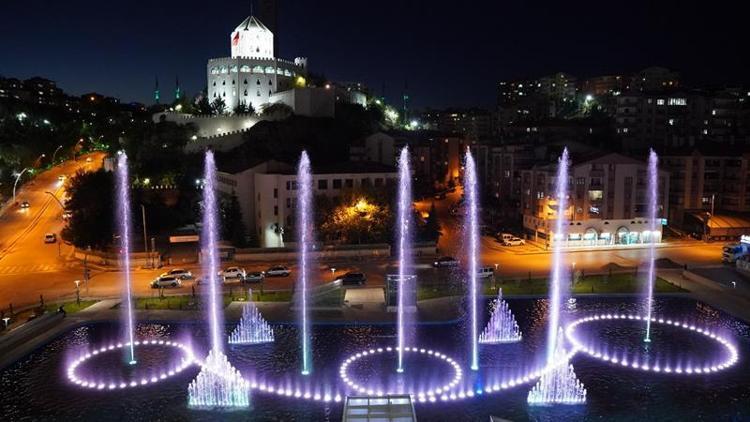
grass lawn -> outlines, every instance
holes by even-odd
[[[46,312],[57,312],[60,305],[62,305],[64,310],[67,314],[73,314],[85,309],[99,301],[93,300],[81,300],[79,305],[76,301],[68,302],[63,304],[53,304],[45,305]]]
[[[631,273],[622,273],[609,275],[592,275],[579,278],[572,288],[572,293],[576,294],[593,293],[605,294],[622,293],[641,293],[644,289],[642,275],[635,276]],[[482,292],[486,295],[493,295],[497,293],[496,287],[503,288],[503,294],[507,296],[518,295],[546,295],[548,291],[548,278],[518,278],[513,279],[500,280],[495,283],[488,281],[482,282]],[[419,286],[417,294],[419,300],[455,295],[465,295],[465,285],[451,283],[447,284],[425,285]],[[654,291],[657,293],[674,293],[687,291],[657,277]]]
[[[177,295],[179,296],[149,297],[140,297],[135,299],[135,309],[147,309],[151,310],[158,309],[181,310],[187,310],[200,309],[204,298],[200,296],[193,297],[192,295]],[[291,301],[291,291],[270,291],[261,293],[259,290],[253,290],[253,301],[268,302],[276,302]],[[222,299],[224,308],[233,301],[242,300],[246,300],[246,295],[244,291],[232,292],[224,293]]]

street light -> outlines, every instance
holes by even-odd
[[[332,266],[331,271],[332,275],[332,279],[335,279],[335,274],[336,268],[333,268]]]
[[[80,280],[74,280],[74,281],[76,288],[76,302],[79,307],[80,307],[80,291],[79,287],[80,283]]]
[[[51,162],[54,167],[55,161],[55,159],[57,152],[64,146],[60,145],[55,149],[55,150],[53,154]]]
[[[9,317],[5,317],[1,320],[3,320],[5,327],[6,330],[9,324],[10,319]]]
[[[22,175],[27,171],[31,170],[31,168],[27,168],[29,167],[25,168],[21,171],[22,172],[16,174],[16,178],[14,183],[13,192],[13,200],[15,203],[16,195],[16,187],[19,180]]]

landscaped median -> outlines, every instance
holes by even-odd
[[[572,294],[639,294],[644,292],[645,277],[632,273],[609,274],[581,276],[577,277],[574,283],[569,287]],[[504,296],[525,295],[536,295],[543,296],[548,294],[549,282],[548,278],[511,278],[513,279],[487,280],[482,280],[482,291],[484,295],[495,295],[498,287],[502,289]],[[448,296],[457,296],[466,294],[466,283],[445,283],[428,285],[420,284],[417,294],[419,300],[431,299]],[[658,276],[654,286],[654,293],[683,293],[687,291],[666,281]]]

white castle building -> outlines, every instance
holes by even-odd
[[[183,124],[192,123],[197,129],[196,137],[186,146],[186,150],[197,151],[209,146],[219,150],[228,150],[244,142],[243,133],[262,120],[274,120],[280,117],[261,113],[266,105],[276,103],[287,104],[296,115],[319,117],[333,117],[335,110],[335,92],[327,87],[312,87],[307,85],[307,59],[299,56],[292,61],[276,58],[274,53],[274,34],[252,14],[230,33],[231,57],[209,59],[207,65],[207,96],[210,103],[220,98],[225,102],[224,116],[211,115],[199,116],[181,113],[177,110],[170,110],[154,114],[152,118],[155,123],[163,120]],[[252,106],[256,114],[234,114],[236,107],[242,103]]]
[[[297,57],[292,61],[276,58],[274,54],[274,34],[254,16],[249,16],[230,34],[231,57],[209,59],[207,66],[208,100],[212,102],[219,98],[223,99],[229,113],[242,103],[249,105],[259,111],[262,105],[273,102],[273,94],[291,89],[297,86],[304,86],[307,69],[307,58]]]

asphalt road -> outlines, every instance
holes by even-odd
[[[5,309],[10,302],[17,306],[38,303],[40,293],[49,301],[75,298],[75,280],[83,280],[83,267],[81,263],[70,258],[72,247],[64,244],[44,244],[43,237],[46,232],[59,233],[63,226],[62,210],[53,197],[44,191],[51,191],[62,199],[64,188],[58,184],[57,176],[61,174],[71,175],[79,169],[94,169],[100,166],[103,155],[98,154],[89,165],[83,159],[76,162],[67,162],[40,175],[19,194],[18,201],[28,200],[31,206],[27,211],[12,209],[0,218],[0,309]],[[503,247],[491,237],[482,237],[481,264],[487,266],[498,265],[500,277],[541,276],[548,274],[551,255],[535,246]],[[612,263],[628,268],[642,265],[648,257],[648,249],[631,249],[569,252],[565,255],[569,265],[591,272],[603,271],[603,267]],[[313,282],[321,283],[328,282],[347,271],[361,271],[366,273],[368,286],[383,286],[385,274],[396,273],[394,263],[386,260],[340,261],[333,262],[318,262]],[[439,244],[441,254],[454,256],[465,260],[461,231],[462,219],[449,215],[450,205],[459,199],[460,190],[435,203],[443,231]],[[690,243],[657,249],[657,258],[667,258],[679,264],[698,265],[720,265],[721,244]],[[92,269],[90,283],[81,285],[81,296],[108,297],[121,295],[123,272]],[[137,269],[132,272],[133,288],[136,295],[146,296],[158,294],[149,283],[167,268],[153,270]],[[460,271],[431,268],[432,258],[416,259],[416,272],[420,280],[439,280],[451,271],[455,277],[460,277]],[[292,277],[268,278],[263,288],[270,290],[291,288],[296,279],[297,267],[285,262],[292,268]],[[275,263],[236,263],[249,271],[264,270]],[[186,293],[191,291],[195,283],[187,280],[182,287],[171,291]],[[420,210],[429,211],[432,198],[416,204]],[[200,277],[200,266],[186,266]],[[238,283],[228,283],[226,288],[245,288],[253,285],[240,287]],[[235,263],[225,262],[225,267]],[[202,286],[195,286],[199,292]]]

